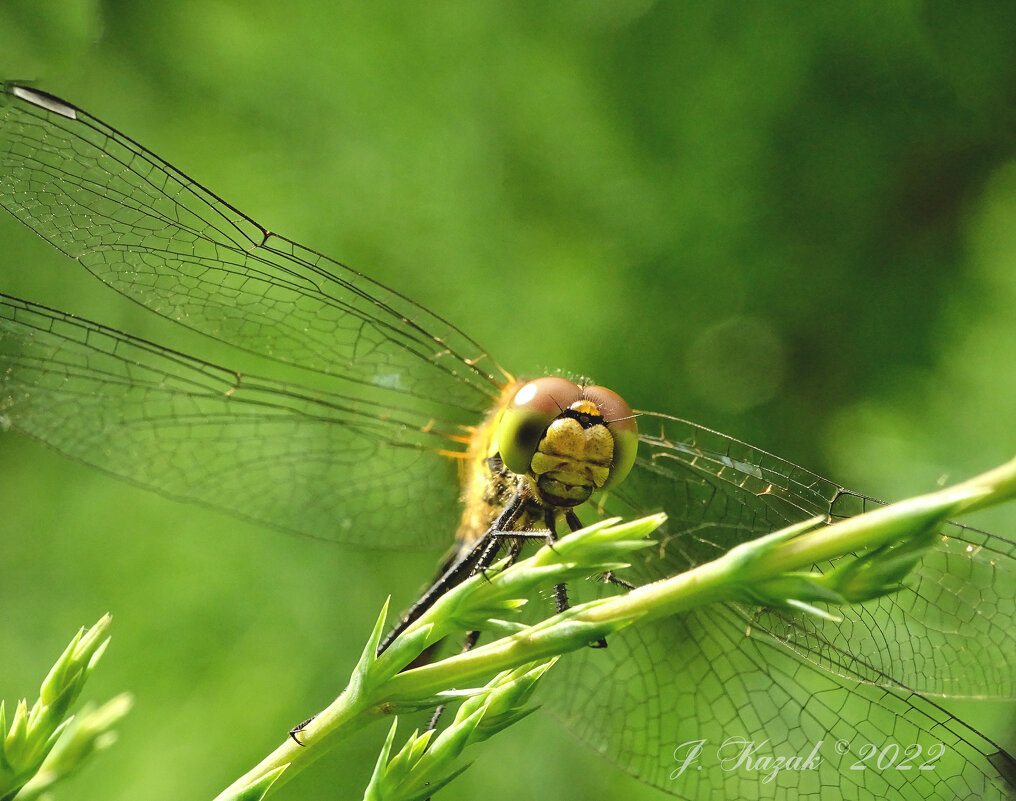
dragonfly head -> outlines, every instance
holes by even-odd
[[[497,428],[498,450],[505,465],[511,472],[528,476],[543,500],[551,506],[574,507],[586,501],[594,491],[605,489],[621,482],[633,467],[637,448],[637,425],[631,409],[621,397],[609,389],[597,386],[583,387],[561,377],[545,377],[526,382],[516,393],[505,409]]]

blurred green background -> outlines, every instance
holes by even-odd
[[[871,495],[892,499],[985,469],[1016,454],[1016,160],[1016,5],[652,3],[592,0],[553,3],[318,3],[208,0],[163,4],[6,1],[0,4],[0,75],[31,80],[115,125],[268,226],[392,285],[461,325],[517,375],[565,369],[620,389],[633,405],[686,417],[756,444]],[[127,486],[12,435],[0,438],[0,557],[4,586],[0,639],[0,694],[29,697],[73,630],[112,610],[115,641],[90,689],[98,699],[129,688],[138,698],[119,743],[59,796],[65,799],[206,798],[261,758],[291,725],[323,706],[345,678],[386,594],[402,609],[431,574],[438,554],[364,554],[290,538]],[[544,716],[535,716],[491,745],[443,798],[660,798],[597,759]],[[194,341],[103,287],[11,219],[0,218],[0,291],[77,313],[170,345]],[[363,741],[343,745],[279,796],[306,799],[358,798],[384,733],[381,726]],[[1012,706],[992,701],[958,706],[967,718],[1012,747]],[[1010,508],[978,521],[1013,536],[1016,514]]]

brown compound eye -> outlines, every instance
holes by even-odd
[[[614,445],[613,457],[608,477],[601,489],[607,489],[620,483],[628,475],[634,464],[638,445],[638,433],[636,419],[631,408],[623,398],[612,390],[599,386],[593,386],[583,389],[583,397],[595,403],[613,439]]]
[[[532,459],[548,427],[564,411],[583,396],[581,387],[568,380],[558,377],[544,377],[527,382],[521,387],[503,413],[497,432],[498,449],[505,466],[514,473],[525,474],[529,472]]]

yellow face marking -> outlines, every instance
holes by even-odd
[[[566,417],[555,420],[548,429],[531,463],[531,470],[538,488],[550,501],[563,505],[576,505],[585,501],[593,492],[607,481],[613,456],[613,437],[603,424],[585,428],[574,418]],[[592,414],[596,414],[596,405],[584,400],[572,405],[573,410],[588,414],[587,408],[576,408],[592,406]]]

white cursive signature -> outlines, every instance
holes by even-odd
[[[768,739],[759,742],[741,737],[729,737],[716,749],[715,756],[716,760],[722,770],[730,772],[740,769],[762,774],[762,783],[768,783],[774,780],[781,771],[815,771],[822,764],[823,759],[819,754],[823,741],[817,741],[809,754],[776,755],[769,753],[759,754],[760,750],[769,743]],[[696,765],[697,771],[703,768],[698,763],[707,740],[702,739],[686,741],[674,749],[674,758],[678,765],[670,774],[670,780],[678,779],[691,765]]]

